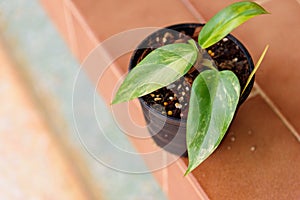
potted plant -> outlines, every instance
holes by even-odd
[[[199,24],[189,24],[184,27],[188,31],[182,32],[179,26],[173,26],[152,35],[145,42],[153,47],[135,51],[131,64],[132,68],[118,90],[112,104],[128,101],[139,97],[144,113],[145,119],[150,125],[148,129],[157,143],[171,152],[178,146],[179,152],[184,153],[186,148],[189,159],[189,164],[186,174],[193,170],[211,154],[217,148],[229,127],[239,105],[246,99],[250,92],[254,81],[253,76],[267,49],[266,48],[255,68],[247,51],[233,36],[228,35],[232,30],[252,17],[268,13],[265,9],[253,2],[244,1],[232,4],[220,11],[203,26]],[[224,54],[233,53],[230,58],[219,64],[216,57]],[[164,136],[172,138],[172,142],[165,144],[162,140]],[[237,62],[240,58],[238,54],[242,54],[242,61]],[[232,47],[226,48],[227,44]],[[155,137],[160,135],[160,139]]]

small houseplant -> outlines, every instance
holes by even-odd
[[[192,71],[198,71],[197,75],[191,83],[191,87],[186,125],[186,143],[189,160],[189,165],[186,174],[190,172],[194,169],[210,155],[217,148],[225,134],[232,120],[237,109],[240,95],[244,92],[252,78],[256,70],[253,70],[249,77],[246,85],[242,89],[238,78],[232,71],[228,70],[219,71],[210,56],[213,52],[207,52],[205,49],[213,45],[221,40],[235,28],[249,19],[255,16],[268,13],[265,9],[253,2],[244,1],[231,4],[218,13],[205,24],[198,35],[198,45],[193,39],[189,39],[180,43],[170,44],[157,48],[150,53],[143,59],[130,71],[122,84],[116,94],[112,104],[120,103],[144,96],[164,87],[172,85],[173,83]],[[166,115],[170,115],[171,111],[167,111]],[[260,60],[264,57],[265,51]]]

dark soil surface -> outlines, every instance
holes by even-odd
[[[188,108],[191,86],[193,81],[200,72],[194,68],[199,68],[195,66],[191,68],[191,69],[185,76],[166,87],[160,89],[156,91],[142,97],[146,104],[152,107],[162,114],[167,115],[174,118],[181,119],[181,118],[186,119],[187,117]],[[246,56],[243,53],[237,45],[231,40],[226,37],[216,44],[207,49],[208,54],[211,56],[219,70],[226,70],[224,69],[232,70],[238,77],[242,88],[245,85],[248,77],[248,68],[249,68]],[[182,33],[175,34],[172,32],[165,32],[162,37],[157,36],[157,37],[149,42],[149,46],[153,48],[145,50],[139,60],[143,59],[144,57],[154,49],[164,45],[174,43],[185,42],[190,38],[186,36]],[[197,33],[194,33],[193,39],[197,41]]]

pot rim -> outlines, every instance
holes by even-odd
[[[180,28],[184,29],[185,28],[196,28],[200,26],[200,27],[206,25],[202,23],[178,23],[180,24],[176,24],[165,27],[155,31],[142,40],[133,52],[131,57],[130,59],[128,72],[129,71],[137,64],[137,59],[141,56],[137,54],[140,49],[145,49],[145,43],[158,32],[168,29],[173,31],[177,31],[176,29]],[[178,124],[179,120],[182,125],[186,125],[186,123],[187,119],[180,119],[170,116],[164,115],[162,114],[152,107],[146,104],[146,103],[141,97],[137,98],[139,99],[140,103],[153,113],[158,117],[162,119],[168,118],[168,123],[174,124]],[[250,54],[246,48],[236,37],[229,33],[226,37],[239,46],[240,49],[246,57],[248,62],[249,67],[249,71],[250,73],[254,70],[254,66],[252,58]],[[237,110],[240,105],[245,102],[251,91],[254,83],[255,78],[255,74],[244,92],[244,94],[246,94],[244,98],[243,99],[243,95],[240,95]]]

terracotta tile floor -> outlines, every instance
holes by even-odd
[[[298,86],[300,82],[300,69],[297,65],[300,61],[298,39],[300,32],[300,3],[296,0],[281,1],[277,0],[260,0],[259,2],[272,14],[258,17],[248,22],[233,32],[246,46],[256,62],[266,44],[270,45],[269,51],[257,75],[256,82],[256,96],[250,99],[243,105],[226,138],[219,149],[193,173],[195,177],[211,199],[299,199],[300,178],[299,174],[300,152],[299,136],[300,128],[300,117],[299,106],[300,98]],[[81,61],[97,43],[106,39],[115,34],[129,29],[150,26],[164,26],[184,22],[197,22],[208,19],[220,9],[234,1],[228,0],[218,0],[214,1],[196,0],[136,1],[132,0],[128,1],[116,0],[109,1],[83,0],[64,1],[64,17],[57,17],[48,1],[42,0],[43,4],[55,21],[63,34],[67,34],[67,42]],[[118,67],[119,73],[125,73],[127,68],[129,56],[125,57],[115,63]],[[61,28],[62,24],[61,20],[65,22],[68,30]]]
[[[243,105],[223,142],[213,155],[202,164],[194,173],[203,188],[212,199],[297,199],[300,195],[300,176],[299,172],[300,166],[300,144],[267,104],[260,96],[256,96]],[[272,122],[272,131],[270,131],[270,122]]]

